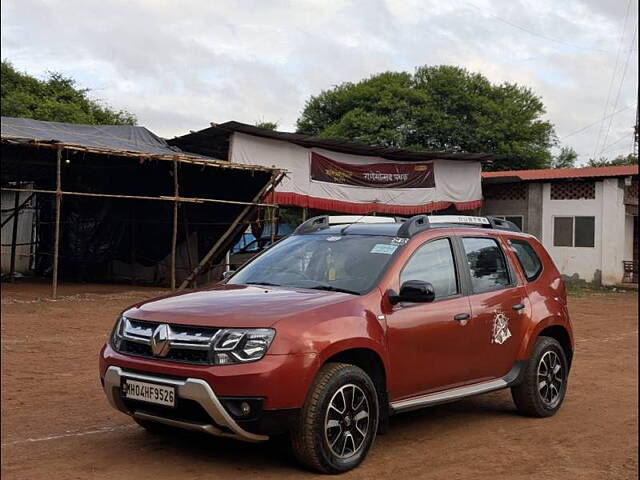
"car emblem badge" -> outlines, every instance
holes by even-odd
[[[152,352],[155,356],[164,357],[168,354],[170,348],[169,343],[170,327],[166,324],[161,324],[156,327],[153,333],[151,339],[150,344]]]

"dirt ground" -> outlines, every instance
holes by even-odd
[[[156,289],[91,285],[62,286],[60,300],[47,299],[48,285],[3,285],[2,289],[2,402],[1,469],[3,479],[206,479],[307,478],[315,475],[297,467],[285,445],[276,441],[255,445],[186,433],[168,437],[152,436],[138,427],[126,416],[110,408],[98,382],[97,353],[107,336],[118,313],[127,305],[162,292]],[[594,479],[637,478],[638,393],[637,389],[638,305],[635,293],[584,293],[569,300],[577,342],[577,349],[565,403],[557,416],[546,419],[525,418],[516,414],[508,391],[501,391],[450,404],[392,417],[390,433],[378,438],[364,465],[342,477],[350,479],[405,478],[453,479],[480,478],[502,479],[557,478]]]

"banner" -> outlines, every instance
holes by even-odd
[[[234,133],[231,141],[230,160],[236,164],[275,166],[286,171],[287,175],[276,188],[274,199],[276,203],[334,212],[357,214],[385,213],[389,214],[408,215],[437,211],[453,206],[459,211],[479,208],[482,203],[481,180],[481,166],[480,161],[436,159],[428,161],[397,161],[376,156],[358,155],[318,148],[306,148],[288,141],[258,137],[241,133]]]
[[[435,183],[433,163],[391,163],[351,164],[338,162],[312,151],[310,172],[311,180],[338,184],[372,188],[435,188]]]

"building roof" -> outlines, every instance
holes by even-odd
[[[639,171],[639,165],[621,165],[619,166],[589,167],[581,168],[560,168],[552,169],[520,170],[489,172],[482,172],[482,178],[485,183],[509,183],[525,181],[537,181],[588,178],[597,178],[616,177],[638,175]]]
[[[232,164],[227,161],[183,150],[176,146],[169,145],[166,140],[156,135],[145,127],[124,125],[91,125],[44,121],[26,118],[2,117],[0,121],[0,138],[2,143],[53,148],[63,148],[101,154],[131,157],[150,158],[202,164],[227,168],[276,171],[276,169],[262,166]]]
[[[495,155],[483,153],[448,152],[440,151],[415,151],[393,147],[369,145],[336,139],[326,138],[303,134],[270,130],[234,121],[220,124],[212,124],[212,127],[169,140],[170,144],[179,146],[185,150],[207,154],[211,151],[211,144],[220,142],[222,138],[236,132],[254,136],[289,142],[307,148],[321,148],[327,150],[350,154],[368,156],[377,156],[391,160],[406,161],[423,161],[436,159],[490,161],[498,159]]]

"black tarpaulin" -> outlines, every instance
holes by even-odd
[[[179,147],[168,145],[166,141],[144,127],[138,126],[116,125],[87,125],[42,121],[24,118],[1,117],[1,136],[3,140],[15,143],[31,143],[35,142],[48,143],[57,143],[106,151],[135,153],[144,155],[165,156],[186,155],[201,159],[200,155],[183,152]]]

